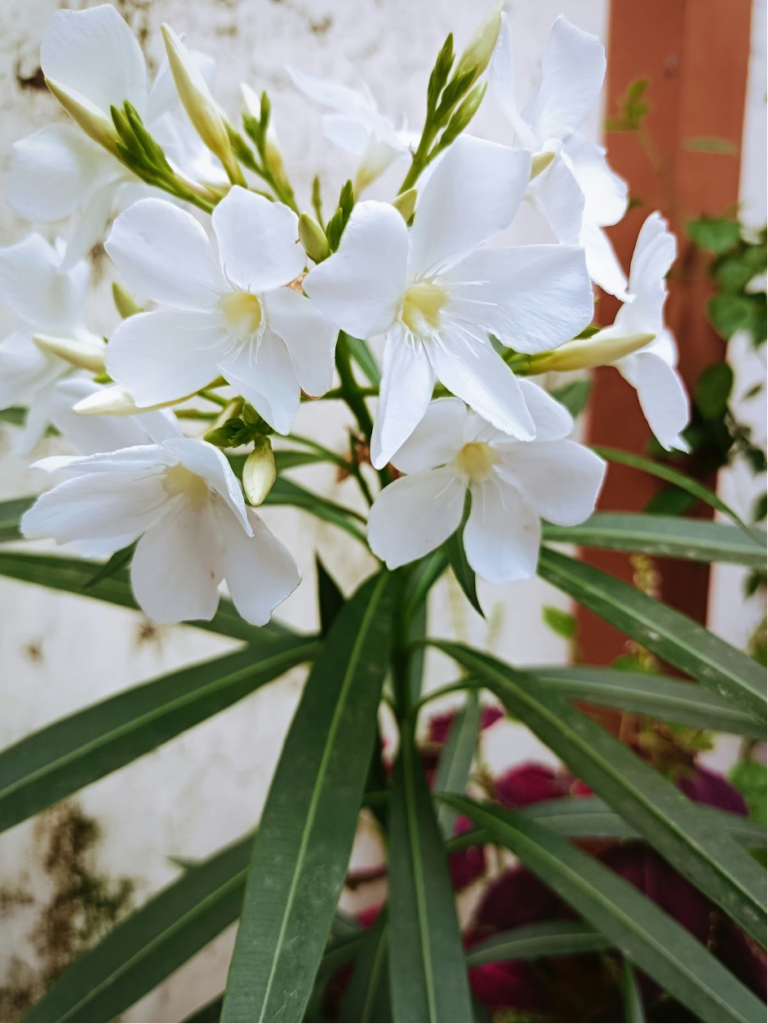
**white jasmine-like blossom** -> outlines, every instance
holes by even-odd
[[[300,571],[284,546],[275,538],[254,510],[246,507],[239,484],[222,452],[202,440],[177,437],[155,444],[141,444],[112,452],[80,457],[51,457],[33,465],[67,478],[42,496],[21,520],[25,538],[53,537],[58,543],[71,543],[82,557],[108,556],[138,540],[131,568],[131,583],[137,602],[147,615],[159,622],[172,623],[188,620],[211,620],[219,603],[219,583],[225,578],[234,603],[242,617],[252,624],[263,625],[300,582]]]
[[[166,148],[168,159],[199,171],[201,146],[187,122],[171,113],[181,111],[167,60],[163,63],[151,89],[147,87],[147,68],[139,43],[120,14],[108,4],[81,11],[59,10],[48,21],[41,46],[41,69],[52,86],[77,100],[107,132],[112,124],[110,106],[122,108],[126,99],[134,106],[148,128]],[[15,143],[7,187],[8,202],[21,216],[33,221],[54,222],[79,212],[80,219],[68,243],[64,269],[70,268],[102,238],[110,213],[153,191],[111,153],[72,122],[49,125]],[[195,57],[208,72],[212,65],[201,55]]]
[[[288,71],[297,88],[312,100],[336,111],[323,116],[323,130],[326,137],[342,149],[358,157],[359,161],[354,184],[356,193],[360,193],[395,161],[409,153],[408,137],[404,131],[399,132],[388,118],[379,111],[374,97],[365,86],[359,91],[335,82],[313,76],[289,67]]]
[[[105,350],[103,341],[88,331],[84,324],[85,303],[89,281],[89,267],[81,261],[68,270],[62,270],[62,246],[53,247],[38,234],[31,234],[17,244],[0,250],[0,302],[7,306],[16,317],[15,329],[0,343],[0,410],[17,404],[28,407],[26,426],[21,442],[21,451],[27,455],[42,437],[51,418],[51,401],[54,387],[62,378],[71,374],[75,368],[72,363],[39,346],[33,339],[38,334],[82,343],[94,351]]]
[[[517,104],[512,41],[508,20],[503,14],[501,31],[490,69],[491,89],[515,132],[519,144],[534,153],[534,175],[527,193],[528,200],[541,212],[561,242],[584,245],[591,278],[607,292],[625,298],[626,278],[603,228],[621,221],[627,208],[627,185],[607,164],[604,149],[586,138],[578,130],[597,102],[604,80],[606,64],[604,47],[597,37],[582,31],[561,16],[554,23],[545,48],[540,82],[521,113]],[[536,175],[536,165],[545,167]]]
[[[639,233],[631,263],[627,301],[620,307],[613,324],[597,333],[589,342],[595,345],[633,335],[648,335],[654,338],[643,348],[612,363],[636,390],[645,418],[658,441],[667,449],[689,450],[687,444],[679,435],[690,419],[690,404],[685,386],[676,370],[677,347],[673,336],[664,324],[664,307],[667,297],[666,276],[676,256],[676,238],[668,229],[666,220],[655,211],[646,219]]]
[[[166,308],[126,318],[114,332],[107,349],[107,370],[131,394],[139,406],[152,406],[189,396],[221,375],[280,433],[288,433],[299,406],[301,388],[309,395],[321,395],[331,386],[336,330],[308,298],[295,289],[305,267],[306,255],[298,239],[298,217],[286,206],[234,186],[211,214],[217,252],[196,218],[165,200],[142,199],[117,218],[105,247],[129,287]]]
[[[580,332],[592,316],[592,294],[582,249],[564,245],[533,245],[514,248],[480,250],[480,246],[510,224],[526,190],[530,169],[530,154],[474,138],[462,137],[447,152],[423,189],[410,231],[399,213],[389,204],[369,201],[355,205],[336,253],[311,271],[303,287],[329,318],[350,334],[363,339],[386,333],[379,400],[371,448],[374,467],[382,468],[413,431],[428,406],[436,379],[500,430],[527,440],[534,436],[535,429],[517,380],[489,341],[488,333],[520,352],[534,353],[555,347]]]
[[[462,536],[468,563],[478,575],[490,583],[505,583],[535,576],[541,533],[541,518],[563,526],[581,523],[593,512],[605,471],[605,463],[588,448],[566,439],[574,424],[568,412],[535,384],[524,380],[520,384],[537,431],[535,441],[520,441],[500,432],[454,397],[432,401],[421,423],[391,461],[405,475],[382,490],[370,510],[368,532],[370,547],[392,570],[434,551],[460,527],[468,489],[471,494],[471,508]]]

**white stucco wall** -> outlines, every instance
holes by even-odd
[[[237,109],[239,82],[269,90],[284,157],[300,198],[307,202],[311,177],[319,170],[329,199],[352,169],[346,156],[323,141],[318,113],[291,88],[283,66],[287,63],[352,84],[365,80],[390,115],[404,114],[410,126],[419,127],[429,65],[449,29],[462,46],[482,9],[458,0],[358,0],[213,0],[191,4],[176,0],[125,0],[117,5],[141,37],[153,68],[162,54],[159,26],[165,20],[218,60],[217,94],[229,110]],[[100,871],[134,878],[139,901],[178,875],[169,857],[202,857],[246,831],[257,819],[302,680],[299,670],[77,796],[81,806],[103,826],[96,860]],[[73,710],[156,675],[232,648],[233,643],[186,627],[148,629],[138,614],[0,579],[0,704],[0,747]],[[431,631],[466,638],[520,663],[561,661],[566,657],[565,645],[543,626],[540,606],[565,602],[541,581],[504,588],[484,588],[481,597],[489,615],[483,623],[449,584],[441,583],[431,610]],[[29,84],[38,70],[38,41],[47,18],[60,6],[87,7],[94,3],[59,4],[53,0],[5,0],[0,7],[0,163],[6,169],[12,141],[60,116],[52,97]],[[332,528],[292,510],[266,510],[265,519],[294,552],[305,573],[305,583],[281,610],[281,617],[305,630],[316,625],[313,556],[317,550],[348,591],[365,573],[371,563]],[[30,933],[49,883],[40,866],[40,840],[30,822],[0,836],[0,886],[25,888],[39,901],[6,917],[0,937],[0,986],[7,981],[12,955],[36,965]],[[232,934],[225,935],[124,1016],[127,1021],[168,1021],[182,1018],[223,987]],[[607,0],[515,0],[508,4],[520,60],[521,89],[524,93],[534,78],[544,40],[554,17],[563,12],[583,28],[603,35]],[[0,499],[31,492],[39,483],[12,450],[13,430],[0,427]],[[497,726],[488,738],[486,754],[497,767],[529,755],[547,756],[525,731]],[[303,407],[296,431],[319,433],[327,444],[341,447],[347,421],[340,405]],[[107,333],[116,322],[108,292],[113,273],[102,255],[94,260],[95,293],[91,312],[93,328]],[[355,488],[324,470],[310,470],[297,477],[342,502],[355,503]],[[488,102],[475,122],[478,132],[501,140],[508,136],[498,113]],[[0,245],[18,240],[29,228],[0,205]],[[449,680],[453,671],[445,660],[433,656],[427,673],[430,687]],[[522,217],[514,232],[521,240],[536,241],[542,228],[530,217]],[[0,309],[0,333],[12,324]],[[41,454],[55,449],[50,441],[41,446]]]

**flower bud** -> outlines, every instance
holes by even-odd
[[[118,152],[119,135],[111,118],[86,98],[76,92],[70,90],[54,80],[46,78],[46,84],[51,92],[78,125],[90,138],[113,154],[117,156]]]
[[[456,78],[474,69],[475,73],[473,81],[484,72],[490,62],[497,43],[501,27],[501,16],[503,8],[503,0],[498,0],[489,14],[478,26],[474,34],[459,59],[455,74]]]
[[[162,30],[170,66],[180,99],[198,134],[205,145],[222,163],[233,183],[245,186],[245,179],[232,151],[227,122],[220,108],[214,99],[200,70],[186,47],[173,30],[166,24],[162,24]]]
[[[592,337],[574,340],[566,343],[556,350],[541,353],[531,356],[524,370],[529,374],[536,374],[552,371],[563,372],[575,370],[589,369],[604,365],[609,365],[645,347],[654,340],[655,334],[632,334],[620,337],[610,335],[601,337],[602,331]]]
[[[254,449],[247,458],[243,467],[242,480],[245,495],[249,503],[253,506],[258,506],[262,504],[271,490],[276,478],[276,469],[274,455],[269,438],[262,437],[256,440]]]
[[[532,181],[546,169],[554,161],[556,154],[552,151],[543,151],[533,155],[531,165],[530,180]]]
[[[414,187],[397,196],[392,202],[392,204],[402,216],[406,223],[409,223],[414,214],[417,196],[417,191]]]
[[[308,256],[316,263],[320,263],[330,255],[330,249],[325,232],[315,219],[306,213],[302,213],[299,218],[299,238]]]
[[[63,338],[40,334],[33,336],[33,340],[40,350],[65,360],[74,366],[97,373],[103,372],[105,368],[105,359],[106,345],[98,339],[87,340],[74,338]]]
[[[286,189],[290,187],[283,160],[279,147],[277,134],[271,124],[267,130],[264,149],[264,157],[266,166],[280,186]]]
[[[112,287],[113,300],[118,313],[123,320],[135,314],[143,312],[142,308],[138,305],[128,291],[121,285],[117,282],[113,282]]]
[[[119,385],[113,385],[99,390],[81,400],[73,406],[73,412],[84,415],[134,415],[178,404],[186,398],[142,407],[137,406],[132,396],[126,389]]]

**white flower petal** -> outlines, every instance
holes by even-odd
[[[106,4],[82,11],[59,10],[51,17],[44,32],[41,49],[41,66],[45,76],[88,99],[109,117],[110,105],[121,107],[127,99],[143,114],[146,102],[146,65],[140,46],[125,21],[111,5]]]
[[[558,525],[571,526],[582,522],[593,513],[606,470],[606,463],[587,447],[568,440],[537,442],[532,443],[509,445],[497,470],[503,478],[520,492],[526,503],[542,517]]]
[[[440,468],[403,477],[383,489],[376,498],[369,514],[368,537],[372,551],[387,564],[390,570],[422,557],[439,546],[453,534],[460,524],[463,512],[466,487],[451,468]]]
[[[217,538],[211,505],[207,504],[199,509],[192,509],[182,498],[178,498],[160,522],[147,531],[138,543],[131,566],[131,584],[138,604],[149,617],[160,623],[174,623],[193,620],[210,620],[216,612],[219,601],[218,585],[223,575],[221,541]]]
[[[278,433],[285,434],[289,433],[299,407],[300,399],[300,390],[289,352],[283,340],[267,326],[256,352],[255,344],[242,346],[231,355],[219,362],[219,371],[226,379]]]
[[[177,460],[189,471],[205,479],[208,483],[224,500],[231,511],[240,520],[240,529],[249,534],[249,528],[246,512],[246,508],[240,485],[232,470],[226,457],[221,450],[205,441],[193,438],[177,437],[166,440],[162,446],[172,459]]]
[[[602,228],[585,219],[582,225],[580,240],[585,250],[588,273],[592,281],[605,291],[623,300],[628,299],[627,286],[627,279],[610,241]]]
[[[60,259],[55,250],[40,235],[31,234],[16,244],[0,250],[0,302],[7,304],[17,317],[40,332],[53,334],[66,333],[80,325],[82,316],[82,274],[60,273]]]
[[[61,271],[66,271],[74,267],[76,263],[85,258],[103,237],[119,191],[123,184],[120,180],[110,182],[92,195],[84,208],[74,231],[68,241],[65,255],[61,265]]]
[[[458,317],[469,325],[476,324],[497,336],[500,341],[518,351],[531,354],[552,349],[581,332],[590,321],[594,310],[592,291],[582,248],[563,245],[527,245],[509,249],[490,249],[473,253],[455,267],[444,279],[451,283],[449,315]]]
[[[73,371],[72,367],[63,360],[53,355],[43,352],[33,341],[29,330],[21,329],[6,337],[0,344],[0,409],[4,409],[12,405],[26,405],[32,407],[38,394],[62,376]]]
[[[676,238],[667,228],[667,222],[655,211],[644,222],[639,233],[631,263],[628,287],[632,300],[621,307],[612,326],[623,334],[638,333],[660,334],[663,329],[663,310],[667,295],[666,276],[675,258],[676,252]]]
[[[530,578],[535,575],[541,535],[540,519],[529,507],[515,489],[493,477],[480,484],[473,485],[471,510],[463,535],[464,548],[470,566],[483,579],[495,585]]]
[[[289,352],[299,385],[306,394],[313,396],[323,395],[332,385],[334,367],[334,355],[338,330],[317,308],[310,299],[288,288],[281,288],[273,291],[265,298],[270,327],[282,338]]]
[[[306,258],[303,248],[298,240],[298,219],[295,213],[282,203],[273,202],[236,185],[216,207],[212,215],[213,228],[218,242],[220,264],[229,281],[244,291],[258,293],[275,289],[295,279],[304,269]]]
[[[156,522],[162,514],[168,496],[159,473],[110,471],[90,472],[85,468],[83,473],[65,481],[39,497],[36,503],[22,518],[21,527],[23,535],[28,538],[52,537],[59,543],[99,540],[113,542],[115,551],[128,535],[133,540]],[[81,467],[75,465],[70,468],[75,472]]]
[[[536,433],[536,441],[551,441],[563,439],[569,435],[573,429],[574,423],[571,414],[561,403],[557,401],[541,387],[533,382],[524,378],[519,378],[518,382],[535,427]]]
[[[408,270],[409,279],[431,276],[446,268],[484,243],[511,223],[525,193],[530,173],[530,153],[468,136],[461,136],[451,147],[437,165],[418,199],[411,237]]]
[[[334,109],[341,113],[352,117],[359,116],[362,111],[368,109],[369,105],[367,98],[361,93],[340,83],[307,74],[291,67],[287,67],[288,72],[297,88],[314,101]]]
[[[179,434],[178,424],[174,416],[166,410],[158,410],[135,416],[86,416],[73,412],[73,406],[84,398],[100,390],[100,386],[87,379],[78,378],[61,382],[54,389],[50,405],[50,421],[80,452],[87,455],[103,452],[113,452],[121,448],[156,443]]]
[[[527,149],[535,149],[535,140],[529,127],[520,116],[516,93],[514,58],[512,41],[508,18],[505,13],[501,13],[501,26],[497,45],[492,58],[489,71],[489,83],[492,94],[506,116],[515,132],[520,145]]]
[[[251,624],[261,626],[268,622],[274,609],[288,597],[301,581],[301,573],[289,551],[278,541],[253,509],[247,509],[247,516],[253,536],[249,537],[232,517],[222,511],[218,516],[219,531],[223,541],[223,573],[233,601],[240,615]]]
[[[464,429],[467,417],[467,410],[464,402],[456,398],[442,398],[431,402],[425,414],[410,436],[391,459],[392,463],[400,472],[407,473],[421,472],[450,462],[464,444]]]
[[[28,457],[43,438],[50,421],[50,408],[54,388],[54,384],[48,384],[37,392],[32,403],[28,408],[25,422],[21,437],[15,449],[21,457]]]
[[[563,159],[556,157],[550,165],[530,183],[528,197],[531,203],[547,221],[560,242],[574,245],[579,244],[585,207],[585,199],[578,182],[571,170]]]
[[[371,138],[370,132],[366,125],[356,117],[339,114],[323,115],[322,122],[324,136],[332,143],[345,151],[359,156],[364,152]]]
[[[228,337],[219,313],[196,313],[187,311],[161,310],[132,316],[120,323],[111,337],[106,353],[107,372],[129,391],[139,406],[148,406],[184,398],[204,387],[219,375],[218,362],[227,346]]]
[[[532,439],[535,429],[516,377],[487,340],[475,339],[469,349],[463,337],[444,331],[439,343],[431,343],[428,348],[429,359],[437,377],[441,383],[499,430],[525,440]]]
[[[626,181],[608,167],[605,149],[579,133],[575,133],[567,142],[564,153],[571,166],[571,170],[585,198],[585,218],[602,227],[618,223],[626,213],[628,204],[628,187]]]
[[[130,289],[159,303],[184,310],[208,310],[216,306],[222,294],[229,290],[204,229],[191,214],[164,200],[147,197],[132,205],[117,218],[105,246],[106,250]]]
[[[540,147],[549,140],[566,140],[582,123],[597,101],[604,80],[606,64],[604,48],[598,37],[580,30],[562,15],[555,22],[549,36],[543,57],[541,82],[522,115],[532,128]]]
[[[372,201],[366,201],[355,205],[342,237],[338,251],[310,272],[304,282],[304,291],[331,321],[355,337],[367,338],[387,332],[396,319],[405,289],[408,246],[408,230],[402,217],[390,204]]]
[[[401,447],[420,422],[430,402],[435,380],[433,371],[423,346],[407,344],[402,329],[397,325],[387,336],[382,359],[382,376],[371,444],[372,463],[377,470],[383,468]]]
[[[687,425],[690,418],[690,404],[686,389],[676,370],[657,354],[647,351],[642,351],[621,360],[616,364],[623,376],[636,388],[643,413],[657,440],[668,450],[688,451],[688,444],[680,437],[680,433]]]
[[[93,193],[121,175],[120,170],[113,157],[84,134],[74,123],[48,125],[14,144],[11,165],[7,180],[7,198],[10,205],[25,219],[46,222],[55,221],[68,216],[85,205]]]

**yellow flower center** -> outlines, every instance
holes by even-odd
[[[211,492],[205,479],[192,472],[182,465],[178,464],[167,469],[165,473],[163,482],[165,489],[170,496],[183,495],[190,506],[194,509],[198,509],[209,499]]]
[[[481,442],[471,442],[464,445],[456,457],[456,466],[460,473],[466,474],[472,482],[481,482],[490,476],[496,460],[496,454],[489,444]]]
[[[228,328],[232,334],[240,340],[244,340],[257,333],[261,325],[263,317],[261,304],[258,297],[251,293],[240,291],[234,291],[224,296],[220,303],[220,307],[225,317]]]
[[[407,290],[403,302],[401,313],[401,320],[412,333],[418,335],[431,333],[440,327],[440,313],[448,298],[443,289],[431,282],[422,282],[413,285]]]

